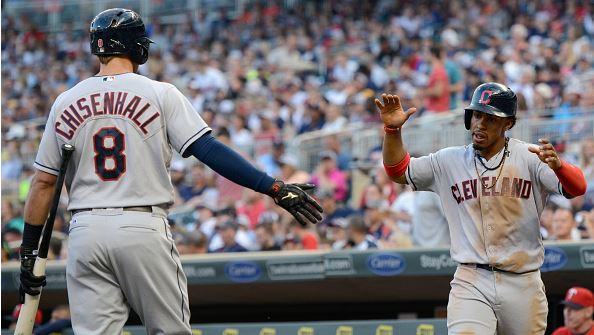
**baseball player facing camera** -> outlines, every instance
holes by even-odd
[[[72,327],[76,334],[119,334],[128,318],[130,307],[139,315],[149,334],[191,334],[187,284],[167,220],[167,209],[173,202],[173,189],[168,171],[173,148],[185,157],[192,155],[229,180],[270,196],[301,223],[321,221],[322,208],[306,192],[315,186],[307,184],[286,184],[258,170],[236,153],[210,135],[211,130],[180,91],[170,84],[151,80],[136,73],[138,66],[148,61],[150,41],[141,17],[131,10],[116,8],[100,12],[90,24],[91,52],[100,59],[100,71],[59,96],[52,106],[34,165],[37,169],[25,207],[25,227],[21,252],[21,292],[36,295],[40,293],[39,287],[45,285],[45,276],[33,276],[32,269],[43,225],[47,217],[60,162],[60,148],[63,143],[72,144],[76,148],[65,179],[69,197],[68,208],[73,214],[70,226],[67,268],[67,286],[72,315]]]
[[[375,99],[385,130],[383,153],[385,170],[394,182],[411,185],[415,191],[434,191],[439,195],[449,224],[452,258],[459,264],[452,281],[448,304],[447,323],[450,334],[544,334],[547,320],[547,301],[539,269],[544,259],[544,250],[539,229],[539,218],[549,193],[557,193],[569,198],[584,194],[586,189],[585,178],[580,169],[560,159],[548,139],[540,139],[538,147],[506,136],[505,132],[515,125],[517,100],[515,93],[504,85],[496,83],[485,83],[475,89],[470,106],[465,108],[465,127],[472,133],[472,145],[446,148],[422,157],[411,159],[404,146],[401,136],[401,128],[416,109],[403,110],[398,95],[382,94],[382,101]]]

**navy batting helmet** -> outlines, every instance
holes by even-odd
[[[474,91],[470,105],[465,108],[465,125],[466,129],[470,129],[471,120],[473,111],[477,111],[505,118],[513,118],[515,123],[517,104],[517,96],[513,91],[504,85],[493,82],[480,84]]]
[[[90,27],[91,50],[92,54],[100,56],[127,55],[134,63],[143,64],[147,61],[148,57],[149,45],[154,42],[147,37],[144,24],[139,14],[129,9],[117,8],[112,8],[104,11],[98,14],[92,21]]]

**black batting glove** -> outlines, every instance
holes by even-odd
[[[40,287],[46,286],[46,276],[37,276],[33,275],[33,269],[36,258],[36,251],[31,250],[21,247],[20,257],[21,261],[20,274],[20,284],[19,291],[21,303],[24,303],[25,297],[25,293],[30,295],[35,296],[40,294]]]
[[[308,221],[315,224],[322,220],[321,214],[323,211],[322,207],[304,191],[315,189],[315,185],[311,184],[285,184],[284,182],[276,180],[267,194],[272,197],[277,205],[285,209],[301,224],[305,226]]]

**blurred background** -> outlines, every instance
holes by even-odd
[[[138,72],[150,78],[172,83],[188,97],[197,111],[213,129],[213,134],[271,175],[289,182],[311,182],[319,186],[314,194],[326,210],[323,223],[302,228],[267,197],[232,184],[195,159],[176,156],[170,169],[177,196],[169,216],[179,251],[187,262],[219,260],[213,253],[247,252],[271,252],[244,257],[301,257],[339,252],[349,256],[365,250],[447,250],[449,243],[448,229],[437,196],[390,182],[381,165],[382,128],[373,99],[384,92],[399,94],[405,109],[414,106],[421,110],[407,123],[404,140],[413,157],[424,155],[447,146],[468,144],[470,139],[463,125],[463,110],[477,85],[494,80],[508,85],[519,97],[518,122],[508,135],[531,143],[548,136],[564,159],[581,167],[589,184],[586,195],[570,200],[551,196],[541,218],[541,232],[544,240],[589,247],[594,243],[594,3],[590,1],[431,1],[163,0],[95,1],[45,0],[25,1],[2,0],[1,65],[2,297],[15,292],[3,283],[10,277],[11,261],[17,260],[23,226],[22,210],[33,171],[32,165],[51,105],[58,95],[98,71],[98,60],[90,54],[88,35],[89,21],[104,8],[125,7],[141,13],[152,41],[149,60]],[[422,305],[409,297],[405,305],[393,306],[399,299],[384,301],[364,317],[399,318],[444,317],[449,274],[440,281],[446,290]],[[50,258],[59,262],[67,257],[69,213],[66,209],[67,197],[64,191],[52,238]],[[250,321],[239,317],[209,318],[221,305],[214,301],[202,307],[193,322]],[[3,327],[11,322],[15,298],[2,301]],[[54,307],[67,302],[63,286],[52,304],[45,304],[45,323]],[[549,328],[563,324],[554,300],[550,301]],[[289,311],[275,321],[300,320]],[[375,282],[379,289],[399,290],[396,286]],[[198,304],[202,296],[190,294],[190,302]],[[358,310],[373,300],[358,299]],[[319,313],[314,320],[337,319]],[[573,284],[569,282],[556,295],[561,295]],[[228,255],[230,260],[242,259],[240,255]],[[436,74],[445,69],[447,80]],[[356,319],[356,312],[343,314]],[[319,303],[312,310],[324,310]],[[269,287],[261,286],[264,296]]]

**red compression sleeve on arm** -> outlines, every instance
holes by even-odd
[[[386,172],[388,176],[393,177],[398,177],[404,174],[407,168],[410,161],[410,156],[408,152],[406,152],[406,154],[404,158],[398,163],[394,165],[386,165],[384,162],[384,167]]]
[[[561,167],[554,171],[564,189],[569,195],[574,196],[579,196],[583,195],[586,191],[586,181],[583,172],[579,168],[561,160]]]

